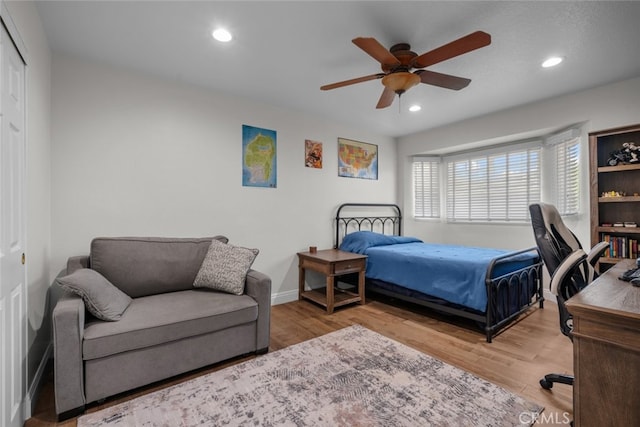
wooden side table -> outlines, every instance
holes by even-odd
[[[365,304],[365,276],[366,256],[336,249],[329,249],[325,250],[319,250],[314,253],[308,252],[298,252],[299,266],[299,300],[307,299],[324,306],[329,314],[333,313],[335,307],[357,302],[361,304]],[[358,280],[357,293],[335,288],[335,278],[339,276],[358,272]],[[305,273],[307,269],[326,275],[326,287],[305,291]]]

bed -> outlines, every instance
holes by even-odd
[[[400,208],[394,204],[379,204],[345,203],[338,208],[335,220],[335,247],[347,251],[367,255],[366,277],[366,290],[424,306],[450,314],[473,320],[484,330],[487,342],[491,342],[494,335],[517,319],[536,304],[543,309],[542,270],[542,261],[536,247],[515,251],[454,245],[431,244],[411,236],[402,236],[402,217]]]

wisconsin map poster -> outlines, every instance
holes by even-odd
[[[277,188],[277,138],[276,131],[246,125],[242,125],[242,186]]]
[[[351,140],[338,137],[338,176],[377,180],[378,178],[378,149],[377,145]]]

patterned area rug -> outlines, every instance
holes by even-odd
[[[274,426],[510,426],[528,425],[544,408],[491,383],[360,326],[356,325],[241,363],[79,418],[77,427],[100,426],[237,426],[241,425]]]

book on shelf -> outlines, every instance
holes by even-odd
[[[609,243],[609,248],[605,255],[610,258],[628,258],[633,259],[638,258],[638,240],[627,236],[618,236],[602,233],[601,236],[601,240]]]

